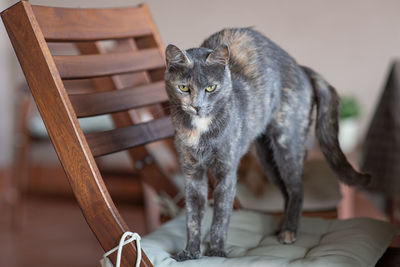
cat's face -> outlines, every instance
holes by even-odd
[[[214,116],[217,106],[223,104],[225,99],[230,95],[231,88],[231,83],[230,74],[228,66],[229,56],[229,47],[223,44],[214,50],[203,48],[195,48],[184,51],[173,45],[169,45],[166,49],[167,70],[165,76],[166,88],[172,105],[181,108],[179,110],[193,116],[205,117]]]

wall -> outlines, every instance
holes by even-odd
[[[356,96],[363,107],[364,115],[361,128],[365,128],[379,96],[389,64],[394,57],[400,58],[400,35],[398,29],[400,22],[400,1],[392,0],[375,1],[371,0],[333,1],[309,0],[298,1],[280,0],[257,0],[250,1],[224,0],[214,1],[210,0],[194,1],[173,0],[165,1],[148,0],[148,1],[127,0],[101,1],[64,0],[60,1],[50,0],[30,0],[34,4],[76,7],[93,7],[134,5],[140,2],[147,2],[151,10],[165,44],[173,43],[184,48],[189,48],[197,45],[210,34],[224,27],[239,26],[253,26],[279,44],[297,59],[299,63],[313,67],[326,77],[329,82],[336,87],[340,94]],[[4,84],[3,76],[10,71],[9,64],[1,65],[0,114],[0,147],[3,152],[3,146],[8,144],[10,136],[4,128],[9,127],[10,122],[3,119],[9,115],[8,90],[14,89]],[[5,35],[2,31],[0,36],[2,55],[9,48],[4,43]],[[18,72],[17,68],[11,62],[12,72]]]
[[[14,108],[13,104],[14,100],[14,92],[16,80],[15,70],[20,71],[16,66],[15,56],[5,30],[4,25],[0,22],[0,170],[9,164],[12,158],[13,145],[14,137],[13,139],[14,120],[13,116]],[[10,6],[13,1],[3,0],[0,3],[0,11]]]

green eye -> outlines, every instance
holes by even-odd
[[[216,85],[211,85],[213,86],[208,86],[204,89],[208,92],[212,92],[216,89]]]
[[[186,92],[190,91],[189,90],[188,86],[184,85],[179,85],[178,87],[181,91]]]

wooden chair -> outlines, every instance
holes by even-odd
[[[2,18],[36,103],[77,200],[90,227],[106,252],[114,247],[128,227],[114,205],[101,176],[95,158],[103,155],[128,149],[131,157],[144,181],[160,192],[175,196],[179,192],[168,176],[174,171],[174,167],[163,163],[154,151],[161,145],[165,148],[171,147],[171,142],[148,144],[151,142],[171,137],[174,132],[170,119],[164,110],[167,97],[162,80],[164,69],[163,46],[150,14],[146,5],[129,8],[97,9],[75,9],[35,6],[26,1],[21,1],[1,13]],[[109,131],[85,134],[80,127],[78,118],[98,115],[111,113],[117,128]],[[76,55],[52,55],[47,43],[74,42],[80,53]],[[95,92],[80,94],[67,94],[68,80],[87,80],[96,88]],[[133,266],[136,260],[137,251],[133,244],[124,249],[123,266]],[[153,266],[143,252],[141,266]],[[102,40],[113,40],[111,53],[107,49],[110,45]]]
[[[167,97],[162,80],[164,69],[163,46],[146,5],[131,8],[99,9],[78,9],[32,6],[26,1],[21,1],[1,13],[2,18],[38,108],[45,123],[48,132],[78,202],[87,222],[104,250],[108,251],[116,246],[124,232],[129,230],[126,224],[116,208],[106,188],[95,159],[103,155],[128,149],[130,155],[144,181],[161,193],[176,196],[179,192],[169,177],[176,167],[165,162],[155,153],[159,147],[171,148],[171,143],[169,139],[161,144],[159,140],[171,137],[174,133],[169,116],[164,109]],[[84,134],[77,118],[111,113],[117,128],[109,131]],[[79,52],[75,55],[51,55],[48,43],[74,42]],[[96,90],[81,94],[68,94],[67,88],[70,82],[75,80],[88,81]],[[135,266],[138,248],[133,244],[125,246],[121,266]],[[154,266],[143,251],[140,266]],[[115,253],[109,257],[115,262]]]

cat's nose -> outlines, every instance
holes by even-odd
[[[198,106],[191,106],[193,112],[196,116],[199,112],[200,110],[200,107]]]

